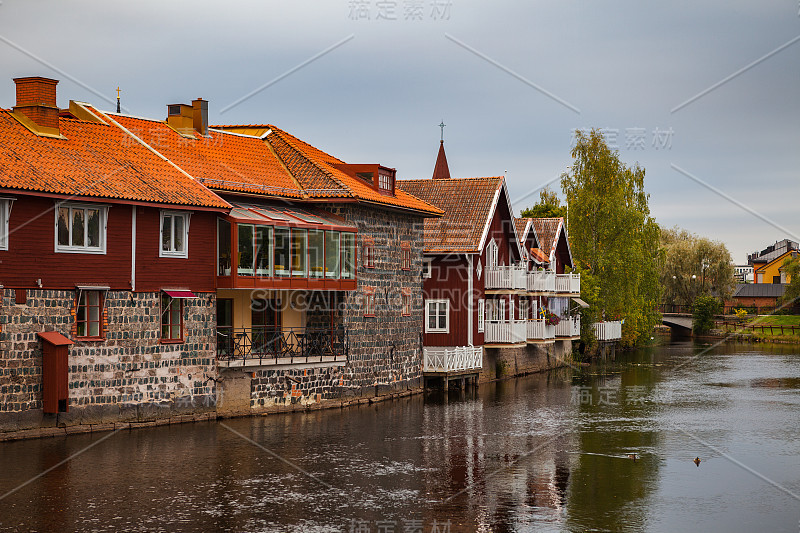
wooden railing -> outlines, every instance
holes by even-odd
[[[550,293],[556,291],[556,274],[551,271],[531,271],[527,273],[527,291],[532,292],[545,292]]]
[[[750,330],[754,332],[758,330],[762,333],[766,333],[768,331],[770,335],[780,334],[781,335],[795,335],[800,334],[800,325],[785,325],[755,324],[749,325],[726,321],[716,321],[715,325],[722,328],[726,333],[741,329],[744,330]]]
[[[598,341],[609,341],[621,339],[622,335],[621,321],[606,321],[602,322],[593,323],[594,332],[595,336]]]
[[[423,347],[423,371],[430,372],[445,372],[471,370],[473,369],[478,370],[482,368],[483,352],[482,347],[461,346],[463,347]]]
[[[498,266],[494,267],[487,267],[485,270],[485,289],[491,289],[526,290],[527,286],[526,279],[526,269],[516,266]]]
[[[557,274],[555,281],[555,292],[563,293],[580,294],[580,274]]]
[[[567,317],[561,318],[560,322],[555,327],[555,333],[556,337],[571,337],[580,336],[580,316],[573,317]]]
[[[488,320],[485,322],[484,343],[499,343],[516,344],[526,342],[527,337],[526,320],[496,321]]]
[[[526,326],[527,340],[543,340],[554,339],[556,335],[556,326],[546,324],[545,319],[528,319]]]
[[[255,365],[286,364],[336,361],[346,360],[348,351],[346,339],[343,328],[269,327],[237,328],[219,326],[217,330],[217,359],[228,364]]]

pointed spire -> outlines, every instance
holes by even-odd
[[[443,130],[446,125],[442,122],[439,126],[441,129],[440,147],[438,153],[432,179],[450,179],[450,174],[448,165],[443,144]]]

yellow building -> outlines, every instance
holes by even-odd
[[[788,250],[772,260],[761,264],[757,263],[754,264],[754,283],[761,283],[776,284],[781,283],[790,283],[791,279],[784,271],[783,266],[784,261],[790,257],[797,257],[798,250]]]

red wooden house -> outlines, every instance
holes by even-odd
[[[399,186],[413,195],[441,208],[445,213],[442,218],[425,220],[425,279],[423,290],[425,301],[425,367],[432,372],[449,372],[480,371],[482,380],[496,377],[497,368],[514,364],[513,374],[541,368],[541,359],[534,352],[549,354],[547,346],[538,348],[534,345],[553,345],[556,340],[556,320],[545,312],[547,302],[558,294],[556,271],[532,268],[534,262],[543,267],[552,264],[542,256],[534,257],[523,244],[539,249],[535,231],[520,237],[516,224],[504,177],[450,179],[442,143],[432,180],[400,180]],[[565,259],[560,256],[552,259],[553,264]],[[560,355],[567,348],[559,346],[557,351]]]
[[[119,415],[124,404],[128,418],[139,419],[138,404],[166,401],[178,395],[194,398],[212,394],[214,387],[201,377],[214,371],[213,332],[201,319],[213,317],[214,271],[207,266],[214,261],[214,251],[206,245],[215,238],[217,217],[229,211],[231,205],[174,166],[81,103],[72,101],[66,110],[56,104],[56,80],[35,77],[16,79],[17,102],[13,109],[0,110],[0,236],[0,281],[3,286],[2,332],[0,343],[7,372],[0,372],[0,426],[21,428],[37,424],[43,413],[65,412],[71,407],[92,408],[98,417]],[[55,365],[43,365],[41,342],[68,348],[70,354]]]

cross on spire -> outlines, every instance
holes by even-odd
[[[120,87],[118,86],[116,90],[117,94],[117,107],[116,112],[119,113],[121,112],[120,99]]]
[[[442,121],[439,126],[441,129],[441,139],[440,139],[443,143],[443,130],[446,125],[443,121]]]

